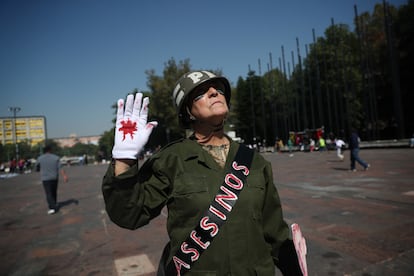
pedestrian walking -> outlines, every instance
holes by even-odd
[[[344,159],[344,155],[342,153],[342,148],[346,145],[344,141],[340,138],[336,138],[335,140],[335,144],[338,158],[341,160],[343,160]]]
[[[293,143],[292,139],[289,138],[287,142],[289,154],[289,157],[293,157],[294,156],[293,151]]]
[[[310,152],[313,152],[315,149],[315,140],[311,138],[310,139]]]
[[[322,152],[327,150],[326,146],[326,142],[324,138],[322,137],[324,136],[320,136],[318,141],[319,151]]]
[[[360,149],[359,146],[360,142],[360,138],[356,130],[354,128],[351,132],[351,134],[349,143],[350,155],[350,160],[351,162],[350,167],[351,171],[355,172],[357,170],[356,169],[355,165],[357,161],[366,171],[370,166],[370,165],[359,157],[359,153]]]
[[[52,148],[47,144],[44,148],[44,153],[38,157],[37,162],[38,170],[40,170],[40,174],[45,193],[48,206],[48,210],[47,215],[55,214],[58,210],[58,205],[57,198],[58,186],[59,174],[60,172],[65,183],[68,181],[68,177],[60,162],[60,157],[52,153]]]
[[[279,196],[273,181],[271,164],[259,153],[234,141],[224,133],[224,122],[228,114],[231,94],[230,85],[227,79],[206,71],[193,71],[185,74],[179,79],[173,91],[173,99],[181,126],[192,131],[190,136],[171,143],[153,155],[139,168],[137,162],[137,157],[147,142],[152,130],[158,122],[147,122],[149,99],[139,94],[127,96],[125,104],[123,99],[118,100],[114,147],[112,151],[113,161],[105,175],[102,188],[107,212],[112,221],[124,228],[133,229],[146,225],[154,218],[158,216],[164,207],[168,207],[167,229],[170,240],[163,253],[159,268],[158,275],[182,275],[186,272],[190,275],[275,275],[275,264],[286,275],[302,275],[293,242],[289,237],[289,228],[284,220]]]

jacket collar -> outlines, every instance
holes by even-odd
[[[209,153],[204,150],[194,139],[189,138],[183,140],[183,143],[185,143],[187,149],[185,153],[184,160],[185,161],[191,160],[194,159],[198,159],[198,163],[199,162],[210,168],[219,168],[218,163],[217,165],[213,158],[209,156]],[[229,139],[230,143],[229,153],[228,154],[227,161],[230,159],[234,159],[236,150],[238,149],[239,145],[230,138],[231,137],[225,136]]]

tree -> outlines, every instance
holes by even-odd
[[[409,0],[407,4],[400,7],[394,26],[394,30],[397,38],[397,47],[399,54],[399,58],[401,86],[402,99],[406,130],[405,136],[410,138],[414,131],[414,110],[412,107],[412,103],[414,102],[414,98],[412,76],[414,76],[414,35],[413,37],[414,29],[414,21],[412,17],[414,13],[414,0]]]
[[[316,91],[313,98],[308,97],[305,104],[311,107],[306,115],[310,118],[315,117],[315,127],[320,127],[324,126],[326,131],[338,134],[342,133],[349,129],[351,125],[358,125],[363,117],[359,115],[362,111],[359,103],[362,98],[360,85],[361,75],[359,71],[357,38],[354,33],[350,32],[348,26],[344,24],[336,24],[332,24],[325,32],[325,37],[321,37],[312,45],[311,50],[304,63],[305,64],[304,75],[312,76],[314,77],[305,79],[307,95],[311,95],[309,91]],[[311,114],[312,107],[316,112]]]
[[[288,108],[282,108],[288,100],[283,87],[284,76],[278,69],[269,71],[262,76],[257,76],[254,71],[250,70],[246,79],[239,78],[237,84],[234,111],[235,112],[234,119],[236,126],[237,133],[249,144],[254,144],[264,142],[268,145],[273,145],[277,136],[287,136],[286,123],[287,112],[289,112]]]
[[[150,90],[151,100],[150,117],[158,122],[158,127],[154,130],[153,137],[150,142],[150,145],[155,146],[160,145],[164,145],[169,142],[184,135],[183,129],[179,126],[177,112],[172,101],[172,94],[176,81],[185,73],[191,70],[190,60],[179,61],[178,65],[172,57],[165,65],[162,76],[157,76],[154,70],[150,70],[146,71],[148,81],[147,84]]]
[[[115,131],[115,127],[114,126],[111,130],[107,131],[104,132],[99,140],[98,145],[98,150],[95,156],[95,158],[99,163],[103,160],[109,160],[112,156],[112,149],[114,144],[114,140],[115,134],[114,136]]]

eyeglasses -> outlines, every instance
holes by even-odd
[[[218,93],[222,95],[225,95],[224,90],[224,85],[219,82],[208,82],[210,83],[203,84],[198,87],[194,90],[192,94],[193,94],[192,101],[195,102],[200,100],[206,95],[210,88],[214,88],[217,92]]]

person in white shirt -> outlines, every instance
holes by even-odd
[[[340,160],[343,160],[344,158],[344,156],[342,154],[342,147],[346,145],[344,141],[342,139],[338,138],[336,140],[335,138],[336,149],[337,151],[337,155]]]

